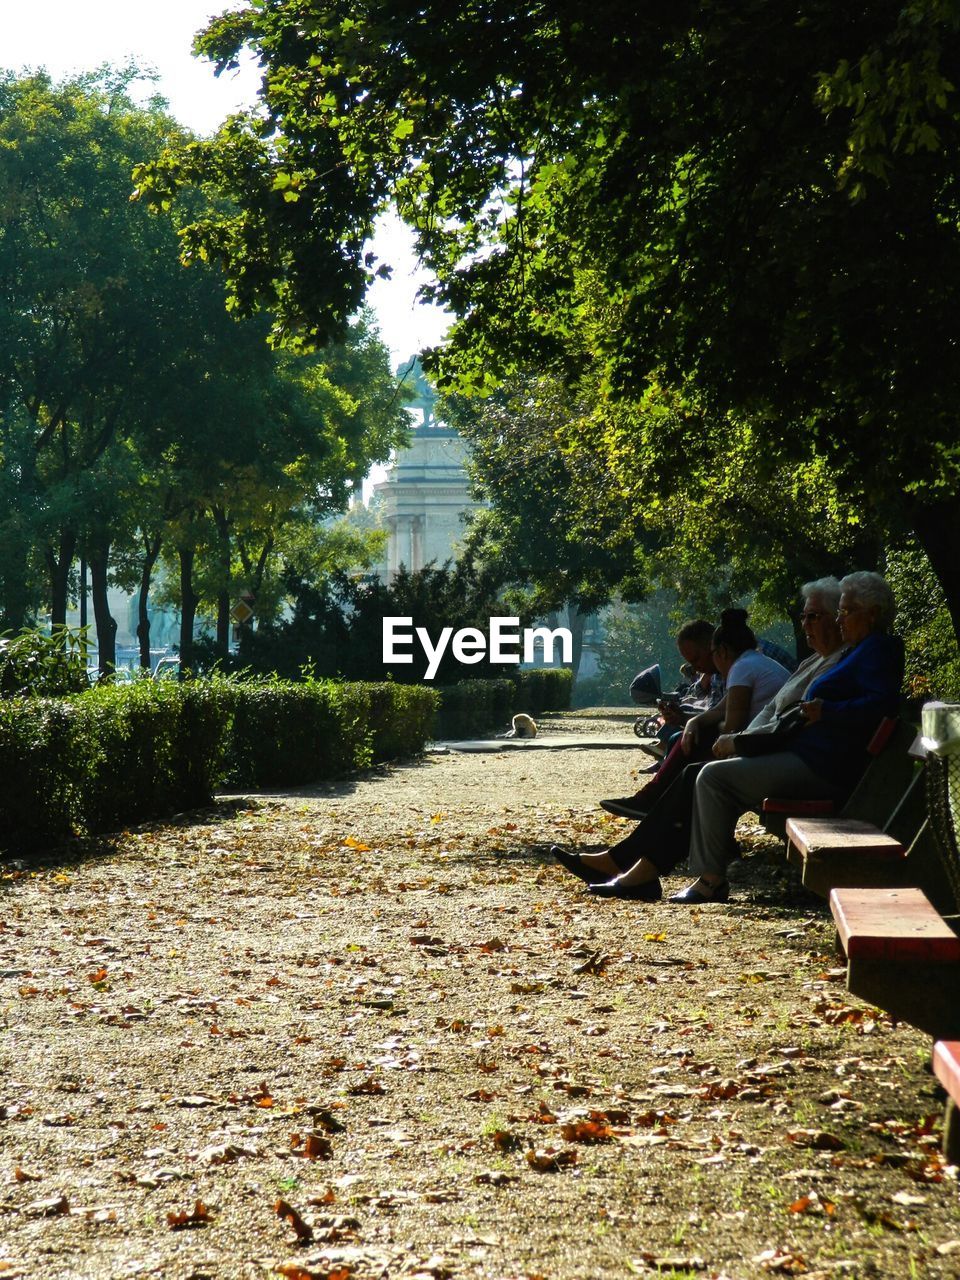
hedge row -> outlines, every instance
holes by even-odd
[[[420,753],[429,735],[437,702],[436,693],[423,686],[261,682],[242,683],[219,677],[182,683],[144,681],[121,687],[102,686],[68,699],[16,698],[0,701],[0,847],[25,849],[54,843],[73,834],[95,834],[208,802],[216,788],[296,785],[346,773],[376,761]]]
[[[561,668],[545,668],[522,671],[503,679],[466,680],[439,689],[441,703],[436,719],[434,737],[451,740],[478,735],[494,728],[506,728],[514,714],[523,711],[535,717],[546,711],[561,710],[569,707],[573,680],[572,671]]]

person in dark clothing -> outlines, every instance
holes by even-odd
[[[679,903],[696,904],[727,901],[729,892],[725,869],[736,852],[735,827],[741,813],[758,810],[765,796],[842,799],[849,794],[867,763],[866,747],[883,717],[897,714],[904,667],[903,643],[890,632],[896,609],[888,583],[877,573],[859,572],[843,578],[837,616],[845,651],[837,662],[810,684],[802,703],[805,724],[792,739],[789,750],[753,757],[716,760],[704,766],[693,782],[688,859],[697,879],[670,899]],[[643,872],[643,896],[638,891],[639,864],[607,883],[590,887],[598,896],[659,897],[652,881]]]

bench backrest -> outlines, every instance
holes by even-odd
[[[911,826],[919,827],[915,812],[905,813],[901,806],[908,789],[915,783],[922,766],[908,753],[916,736],[916,729],[906,721],[888,718],[882,722],[868,747],[870,762],[842,810],[842,816],[870,822],[886,831],[899,808]],[[902,839],[903,832],[890,832]]]

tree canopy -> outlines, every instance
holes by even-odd
[[[140,173],[142,191],[162,204],[185,182],[216,181],[232,193],[233,213],[196,219],[184,232],[185,248],[225,262],[238,307],[272,306],[279,340],[318,341],[344,323],[374,268],[363,247],[376,213],[391,199],[416,232],[421,253],[439,277],[433,292],[459,316],[451,340],[434,364],[443,382],[487,390],[523,368],[552,369],[575,381],[589,365],[611,402],[638,407],[656,384],[724,423],[732,416],[771,476],[822,459],[842,500],[893,534],[913,527],[930,556],[960,628],[960,571],[949,534],[958,513],[960,450],[954,421],[958,384],[956,274],[960,259],[956,179],[960,6],[955,0],[846,6],[829,3],[641,6],[606,0],[585,8],[568,0],[469,0],[457,6],[396,0],[280,0],[216,18],[197,44],[223,70],[248,46],[258,54],[264,73],[260,110],[230,123],[214,143],[172,148]],[[584,277],[609,320],[584,335]]]
[[[174,217],[132,199],[132,169],[166,145],[188,145],[190,137],[155,103],[141,109],[129,99],[130,75],[105,71],[54,84],[45,74],[0,77],[0,490],[0,545],[6,554],[0,576],[0,617],[17,628],[46,595],[54,624],[64,620],[78,555],[91,569],[102,663],[111,661],[107,584],[116,579],[148,589],[151,570],[164,543],[179,565],[186,645],[200,594],[217,607],[225,649],[228,605],[241,591],[260,591],[291,524],[308,526],[343,508],[373,461],[384,461],[407,434],[403,402],[369,315],[358,315],[344,329],[342,342],[302,356],[270,349],[267,316],[231,317],[220,272],[199,258],[186,267],[180,260],[179,220],[203,212],[207,197],[197,190],[185,192]],[[49,580],[43,589],[36,584],[41,568]]]

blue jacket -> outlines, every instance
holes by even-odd
[[[904,670],[904,649],[900,638],[879,632],[873,632],[815,681],[806,692],[805,701],[823,699],[822,719],[801,729],[791,741],[789,750],[802,758],[818,775],[845,787],[852,787],[866,766],[866,748],[883,717],[897,715]]]

